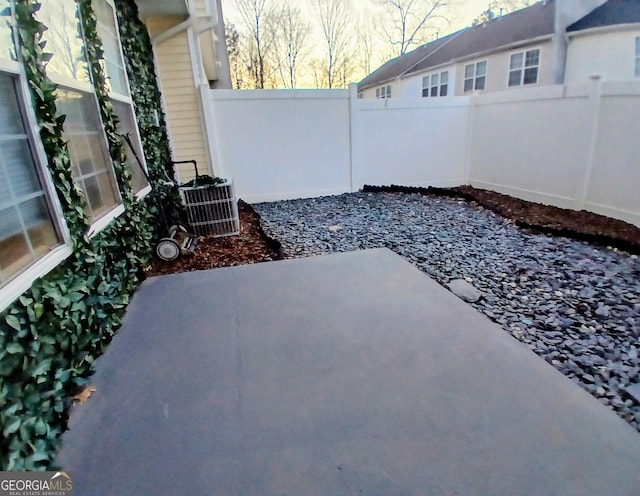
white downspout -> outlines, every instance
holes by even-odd
[[[196,30],[196,34],[200,34],[213,28],[216,27],[219,21],[216,0],[207,0],[208,8],[208,16],[210,21]]]
[[[195,14],[195,9],[193,4],[193,0],[187,0],[187,4],[189,12],[188,18],[186,20],[151,38],[151,42],[153,46],[163,42],[184,31],[188,29],[193,26],[197,18]]]

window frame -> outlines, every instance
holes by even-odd
[[[30,263],[0,286],[0,312],[4,310],[26,291],[31,287],[34,281],[46,275],[72,254],[72,240],[48,165],[46,154],[39,136],[39,128],[33,107],[24,69],[21,62],[0,58],[0,71],[17,78],[17,98],[23,115],[24,125],[36,173],[39,180],[54,228],[59,238],[59,244],[52,247],[45,253]]]
[[[636,36],[635,39],[635,59],[634,76],[636,77],[640,77],[640,36]]]
[[[102,133],[100,133],[100,139],[104,157],[106,161],[108,174],[109,174],[115,187],[114,191],[116,199],[116,203],[109,209],[96,218],[90,219],[90,224],[88,227],[87,235],[92,238],[108,226],[125,211],[122,193],[120,189],[114,166],[113,161],[109,153],[109,145],[107,137],[104,131],[104,126],[95,89],[95,84],[90,70],[88,70],[88,82],[70,77],[54,71],[47,71],[46,75],[48,79],[67,90],[84,93],[90,95],[92,99],[93,105],[97,113],[97,119],[102,125]],[[80,35],[83,46],[86,51],[86,37],[83,29]],[[91,62],[86,59],[87,68]],[[83,23],[79,20],[81,28]],[[69,138],[64,134],[65,140]]]
[[[488,77],[488,67],[489,69],[488,59],[484,59],[471,63],[465,64],[463,72],[463,93],[470,93],[476,91],[483,91],[486,89],[486,85]],[[485,70],[483,75],[478,75],[478,66],[483,63],[485,64]],[[482,88],[477,88],[477,81],[479,77],[484,77],[484,82]],[[473,76],[468,78],[466,75],[467,71],[467,67],[473,66]],[[472,88],[467,90],[465,87],[468,80],[472,81]]]
[[[527,86],[538,85],[539,80],[542,52],[541,47],[537,46],[538,47],[527,48],[514,51],[509,53],[507,76],[507,88],[514,88],[522,86]],[[536,65],[527,67],[526,64],[526,57],[528,52],[538,51],[538,60]],[[524,81],[526,69],[531,68],[536,67],[536,80],[532,83],[525,83]],[[520,68],[516,69],[511,69],[511,62],[513,55],[522,54],[522,64]],[[519,84],[510,84],[511,80],[511,72],[520,71]]]
[[[124,94],[113,89],[113,85],[109,84],[109,96],[110,100],[114,100],[128,105],[133,119],[135,136],[130,137],[143,155],[138,157],[140,159],[145,177],[148,178],[149,173],[143,147],[134,104],[131,94],[131,89],[125,63],[116,11],[115,3],[111,0],[92,0],[92,7],[95,11],[95,2],[103,1],[111,8],[113,25],[117,46],[117,50],[119,57],[119,67],[122,67],[126,94]],[[137,199],[140,200],[147,196],[151,191],[152,187],[147,179],[147,185],[139,191],[133,191]],[[106,51],[102,58],[104,62],[103,69],[106,77],[110,79],[107,62]],[[100,26],[103,25],[96,14],[96,24],[100,36]],[[127,153],[131,152],[127,143],[122,141]],[[104,40],[100,39],[102,43],[104,49]],[[131,186],[133,189],[133,182]]]
[[[376,88],[376,98],[381,99],[386,99],[391,98],[391,85],[385,85],[380,87]]]
[[[97,120],[102,124],[101,143],[102,154],[107,166],[107,172],[111,178],[115,187],[116,204],[99,216],[91,220],[88,231],[88,236],[91,238],[107,227],[110,223],[122,214],[125,210],[122,195],[120,191],[119,186],[112,159],[109,153],[109,147],[104,128],[97,98],[94,87],[92,85],[58,75],[57,74],[55,79],[51,78],[61,89],[69,91],[83,94],[91,98],[92,106],[96,113]],[[77,181],[80,179],[74,176],[74,182],[80,186]],[[64,134],[66,141],[69,141],[69,136]],[[71,164],[79,166],[79,164],[75,164],[72,159]]]
[[[449,95],[448,89],[449,87],[449,69],[444,71],[438,71],[425,75],[422,80],[422,97],[426,98],[445,97]],[[434,76],[437,76],[438,81],[436,85],[432,85]],[[443,87],[447,87],[444,96],[442,92]],[[443,84],[443,76],[446,76],[446,82]],[[433,94],[434,90],[436,94]]]

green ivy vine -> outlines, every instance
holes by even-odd
[[[86,42],[86,54],[125,210],[108,228],[92,238],[87,237],[88,225],[82,192],[73,181],[71,163],[62,131],[64,117],[57,115],[55,100],[56,85],[47,78],[45,68],[50,56],[42,39],[46,27],[34,17],[40,6],[35,0],[16,0],[17,39],[50,172],[73,243],[73,254],[45,277],[36,281],[30,289],[0,315],[0,465],[3,470],[45,470],[52,466],[66,422],[72,395],[86,385],[96,359],[104,350],[119,327],[127,305],[144,276],[143,268],[149,263],[154,235],[160,228],[157,213],[157,197],[151,195],[139,202],[131,189],[131,176],[126,163],[126,151],[116,131],[117,122],[105,85],[105,75],[100,61],[103,55],[90,0],[78,0],[79,18]],[[138,18],[133,0],[119,0],[116,6],[135,108],[152,183],[163,177],[170,155],[148,34]],[[156,125],[152,116],[158,112],[161,125]]]

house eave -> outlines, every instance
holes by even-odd
[[[537,36],[536,38],[529,38],[525,40],[518,41],[487,50],[481,52],[477,52],[453,59],[445,64],[442,64],[425,69],[429,71],[438,67],[451,64],[457,64],[471,60],[487,57],[494,54],[530,45],[535,45],[546,41],[550,41],[554,38],[552,33],[541,36]]]
[[[135,0],[135,2],[138,7],[140,18],[144,20],[151,18],[164,17],[187,18],[190,12],[189,3],[187,0]]]
[[[605,26],[601,26],[575,31],[567,32],[568,38],[576,38],[586,36],[602,34],[610,32],[615,32],[633,30],[640,30],[640,22],[631,22],[633,23],[615,24]]]

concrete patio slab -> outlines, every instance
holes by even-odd
[[[92,383],[97,390],[87,404],[76,407],[57,463],[73,474],[77,495],[154,495],[321,496],[362,495],[506,496],[637,495],[640,489],[640,435],[609,410],[476,311],[392,252],[383,249],[152,278],[145,282],[130,306],[122,329],[98,364]]]

